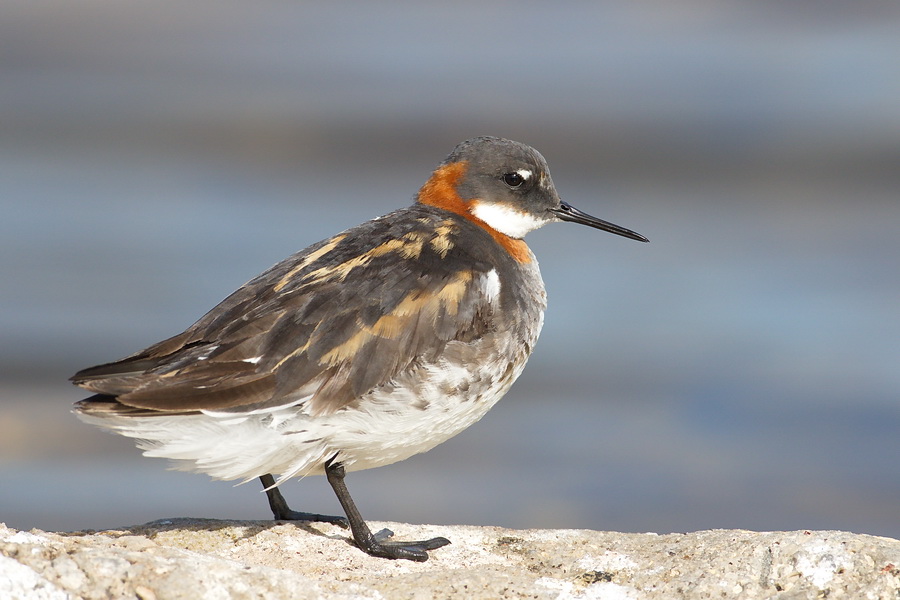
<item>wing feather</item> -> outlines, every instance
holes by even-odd
[[[354,404],[361,396],[418,364],[435,360],[450,340],[471,341],[490,331],[497,298],[484,295],[481,280],[492,267],[486,256],[493,249],[491,239],[466,243],[466,253],[455,244],[452,236],[466,225],[424,209],[414,205],[398,218],[371,221],[295,254],[244,285],[187,330],[125,359],[79,372],[71,380],[92,392],[114,397],[124,406],[161,411],[207,410],[245,412],[302,401],[309,414],[326,414]],[[438,228],[433,221],[439,217],[442,227]]]

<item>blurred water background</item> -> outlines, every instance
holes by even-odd
[[[520,382],[482,422],[431,452],[393,466],[350,475],[349,486],[367,519],[668,532],[711,528],[838,529],[900,537],[900,4],[887,2],[564,2],[354,3],[4,0],[0,9],[0,520],[15,528],[74,529],[113,527],[173,516],[268,518],[268,508],[256,482],[240,487],[166,469],[165,462],[142,458],[131,442],[81,424],[68,411],[83,395],[65,379],[80,368],[121,357],[182,330],[240,284],[290,253],[337,231],[404,205],[457,142],[478,134],[500,135],[535,145],[548,159],[561,196],[585,211],[646,234],[653,242],[642,244],[572,225],[550,226],[528,237],[542,267],[551,300],[542,339]],[[283,488],[294,509],[340,511],[324,478],[310,478]]]

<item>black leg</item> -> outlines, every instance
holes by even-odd
[[[451,542],[442,536],[422,541],[385,541],[394,534],[388,530],[383,530],[373,535],[358,510],[350,495],[344,482],[345,472],[344,467],[331,459],[325,466],[327,479],[336,493],[338,499],[345,511],[354,540],[357,546],[368,554],[373,556],[394,559],[406,559],[421,562],[428,560],[427,550],[433,550],[447,545]]]
[[[259,477],[266,492],[271,510],[275,520],[289,520],[323,522],[331,523],[344,528],[348,527],[347,521],[344,517],[332,516],[294,511],[290,509],[286,501],[277,487],[272,487],[275,483],[274,477],[270,474],[266,474]]]

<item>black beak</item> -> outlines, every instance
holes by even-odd
[[[571,222],[578,223],[639,241],[645,242],[649,242],[649,239],[633,231],[592,216],[578,209],[563,201],[562,200],[559,207],[550,209],[560,220]]]

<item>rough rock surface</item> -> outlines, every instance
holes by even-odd
[[[628,534],[578,530],[511,530],[487,527],[447,527],[381,523],[409,540],[442,534],[454,544],[432,552],[429,562],[392,561],[368,557],[351,545],[346,531],[327,524],[169,519],[126,529],[69,533],[23,532],[0,526],[0,599],[137,598],[144,600],[184,599],[451,598],[622,599],[682,598],[763,598],[900,599],[900,540],[832,531],[809,531],[762,533],[736,530],[705,531],[687,534]]]

